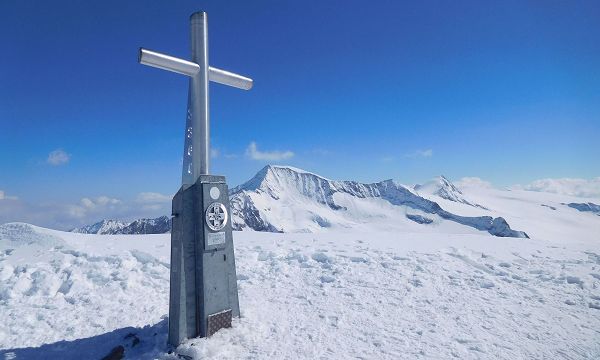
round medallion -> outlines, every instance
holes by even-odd
[[[227,222],[228,218],[228,214],[226,209],[223,204],[218,202],[214,202],[209,205],[206,211],[205,218],[207,225],[210,229],[214,231],[218,231],[222,230],[225,226]]]
[[[220,195],[220,191],[218,187],[214,186],[209,191],[210,196],[213,200],[217,200],[218,199]]]

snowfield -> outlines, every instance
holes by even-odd
[[[505,238],[469,234],[457,235],[368,233],[278,234],[239,231],[235,234],[239,289],[242,316],[231,329],[222,330],[209,339],[190,340],[178,348],[176,352],[194,358],[378,358],[558,358],[579,359],[600,357],[600,248],[597,244],[565,246],[544,240]],[[84,235],[54,231],[23,224],[8,224],[1,227],[0,300],[0,359],[100,359],[118,345],[124,345],[126,358],[176,359],[165,347],[167,330],[169,235]]]
[[[570,202],[599,204],[600,200],[520,190],[511,191],[480,187],[456,189],[441,180],[446,192],[430,184],[415,190],[419,195],[462,217],[502,216],[515,228],[526,232],[531,238],[500,237],[426,213],[386,204],[380,199],[355,199],[336,194],[336,200],[355,218],[343,217],[346,222],[374,213],[382,215],[348,229],[341,226],[321,227],[314,233],[234,232],[241,316],[231,329],[223,329],[210,338],[189,340],[176,349],[167,349],[170,235],[93,235],[56,231],[21,223],[0,224],[0,359],[100,359],[112,352],[116,360],[122,352],[126,359],[307,359],[326,358],[401,359],[430,358],[516,359],[533,358],[566,359],[600,359],[600,216],[566,206]],[[299,224],[305,223],[305,209],[285,209],[270,217],[271,223],[285,220],[284,212]],[[406,214],[433,218],[433,223],[420,223],[406,219]],[[323,214],[331,220],[339,213],[329,207]],[[256,206],[269,198],[252,195]],[[267,205],[275,211],[276,204],[270,199]],[[316,204],[310,211],[323,211]]]

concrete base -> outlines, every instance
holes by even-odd
[[[220,328],[231,326],[227,319],[240,316],[231,222],[231,214],[227,187],[224,176],[201,175],[194,185],[184,185],[173,198],[172,212],[170,286],[169,321],[168,343],[173,346],[178,346],[184,339],[209,336]],[[208,226],[206,219],[207,209],[215,203],[223,204],[226,212],[223,228],[215,231]],[[225,318],[215,315],[227,313],[229,309],[231,315]],[[209,317],[220,321],[212,321],[209,328]]]

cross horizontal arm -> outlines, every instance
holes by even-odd
[[[138,61],[142,64],[174,72],[192,77],[198,74],[200,70],[200,66],[196,63],[146,49],[140,48]],[[215,82],[245,90],[251,89],[253,85],[253,80],[249,78],[233,73],[213,67],[209,67],[208,76],[209,74],[209,80]]]
[[[138,59],[139,63],[150,66],[170,71],[189,76],[195,76],[200,70],[200,66],[196,63],[153,51],[141,48],[140,49]]]
[[[251,89],[253,85],[253,80],[249,78],[233,73],[213,67],[209,67],[209,80],[221,84],[226,85],[245,90]]]

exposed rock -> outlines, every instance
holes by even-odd
[[[411,220],[420,224],[429,224],[433,222],[433,220],[420,215],[412,214],[407,214],[406,217]]]
[[[595,204],[590,202],[586,203],[572,203],[566,204],[566,205],[579,211],[586,212],[590,212],[598,214],[600,214],[600,205]]]

